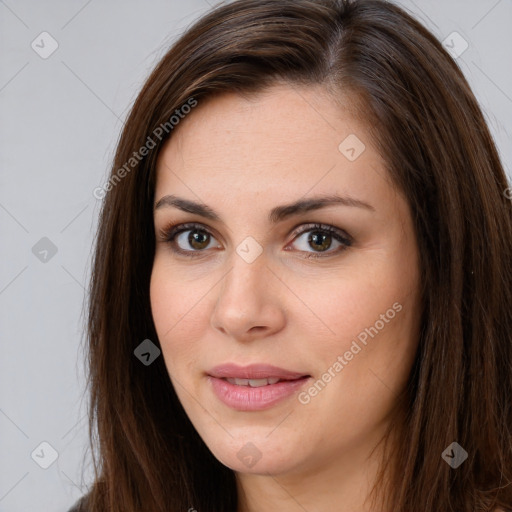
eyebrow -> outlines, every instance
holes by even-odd
[[[275,224],[295,215],[327,207],[334,204],[338,204],[343,206],[363,208],[375,213],[375,208],[369,204],[358,199],[347,196],[331,195],[326,196],[318,196],[306,199],[300,199],[292,203],[275,207],[269,213],[268,219],[271,224]],[[207,205],[172,195],[165,195],[155,203],[154,210],[155,211],[164,207],[174,207],[186,212],[198,215],[214,221],[222,222],[222,217]]]

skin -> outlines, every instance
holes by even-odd
[[[167,193],[206,204],[221,216],[222,221],[215,221],[171,207],[155,209],[154,220],[157,243],[150,289],[152,312],[167,370],[181,403],[201,437],[217,459],[235,471],[240,495],[238,511],[381,511],[365,501],[375,480],[380,446],[372,452],[383,435],[399,393],[404,389],[416,353],[420,315],[420,278],[417,246],[408,203],[390,181],[384,162],[373,145],[364,123],[332,98],[322,86],[300,87],[278,84],[251,98],[228,92],[200,103],[179,125],[158,157],[155,203]],[[262,362],[310,375],[315,383],[351,346],[357,335],[377,322],[396,302],[403,308],[356,354],[331,379],[306,405],[295,394],[266,411],[235,411],[217,399],[207,380],[206,371],[219,364],[231,361],[241,365]],[[338,204],[296,215],[274,225],[267,219],[270,209],[296,200],[336,193],[367,202],[374,210]],[[196,259],[175,253],[160,232],[170,223],[197,222],[212,235],[202,251],[186,242],[190,231],[181,236],[178,248],[202,253]],[[353,237],[352,245],[341,252],[335,237],[325,253],[308,241],[309,223],[321,223],[338,228]],[[337,147],[351,133],[365,143],[365,150],[352,162]],[[250,264],[235,249],[248,235],[254,238],[264,251]],[[250,441],[262,456],[250,469],[236,454]],[[306,233],[293,235],[295,227]]]

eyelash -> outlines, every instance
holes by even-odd
[[[331,251],[319,251],[311,253],[307,252],[308,256],[304,256],[304,259],[328,257],[342,252],[352,245],[353,241],[350,237],[345,234],[340,230],[332,226],[318,223],[306,224],[307,228],[297,232],[295,231],[292,233],[293,237],[292,243],[298,236],[308,232],[314,232],[327,233],[333,236],[333,238],[342,244],[337,250]],[[195,223],[186,223],[182,224],[171,224],[158,231],[162,241],[169,243],[173,252],[189,257],[200,257],[204,255],[204,250],[195,250],[185,251],[175,246],[175,238],[180,234],[187,231],[200,231],[206,233],[212,237],[214,237],[212,233],[205,228],[201,224]]]

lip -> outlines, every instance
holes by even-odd
[[[296,372],[265,364],[254,364],[242,367],[232,363],[217,366],[209,371],[207,377],[214,393],[225,405],[239,411],[259,411],[271,408],[288,397],[294,394],[310,380],[311,376],[304,373]],[[236,385],[228,382],[226,378],[255,379],[276,378],[284,379],[276,383],[258,387]]]
[[[215,367],[208,371],[209,376],[221,379],[226,378],[260,379],[265,378],[277,378],[285,380],[294,380],[306,376],[310,376],[306,373],[302,373],[288,370],[275,366],[262,363],[258,363],[245,366],[240,366],[233,363],[227,363]]]

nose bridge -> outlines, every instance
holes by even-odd
[[[267,285],[270,273],[266,267],[266,260],[263,252],[253,259],[243,257],[251,252],[251,246],[246,246],[242,243],[233,254],[230,271],[226,274],[219,288],[214,310],[212,314],[212,324],[214,328],[238,338],[244,337],[254,327],[259,327],[258,331],[268,332],[277,329],[282,323],[284,318],[276,297],[272,296],[271,290]],[[246,249],[250,249],[241,255],[237,253],[239,249]]]
[[[218,302],[221,301],[230,307],[241,309],[255,308],[266,299],[260,295],[264,292],[264,288],[260,286],[263,280],[263,276],[268,272],[265,266],[265,259],[262,254],[250,263],[237,253],[234,253],[232,258],[230,271],[226,275],[220,288]]]

